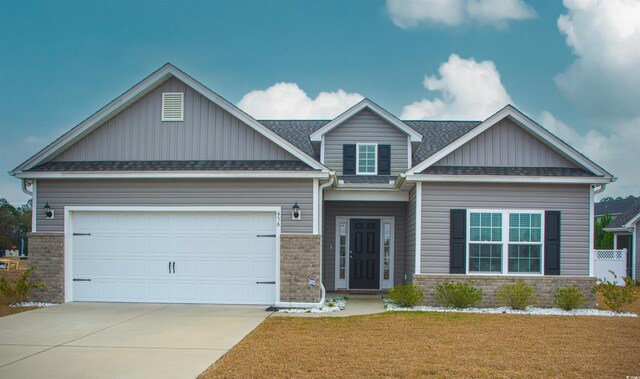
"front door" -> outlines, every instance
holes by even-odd
[[[379,289],[379,273],[380,251],[380,220],[376,219],[352,219],[350,223],[350,247],[349,266],[350,270],[349,284],[349,288],[356,289]]]
[[[632,235],[617,235],[617,249],[627,249],[627,271],[626,276],[630,277],[632,276],[633,258],[633,253],[632,255],[633,247],[632,240]]]

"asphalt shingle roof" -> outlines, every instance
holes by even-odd
[[[614,219],[606,228],[619,228],[628,222],[633,218],[640,213],[640,198],[637,198],[633,204],[623,213]]]
[[[311,157],[319,158],[314,150],[309,138],[310,134],[311,134],[331,121],[329,120],[259,120],[259,122],[283,138],[288,141]]]
[[[599,202],[594,204],[594,210],[595,216],[602,216],[608,212],[612,215],[620,215],[633,205],[636,199],[619,199],[621,200],[616,200]]]
[[[476,166],[431,166],[421,172],[425,174],[442,175],[499,175],[522,176],[562,176],[583,177],[594,176],[589,172],[579,168],[551,167],[498,167]]]
[[[313,170],[310,166],[300,161],[287,160],[239,161],[207,161],[200,160],[196,161],[87,161],[77,162],[73,161],[53,162],[47,162],[28,171],[168,171],[191,170],[195,171],[206,170],[215,171],[236,170],[240,171],[249,170],[305,171]]]
[[[481,123],[480,121],[402,121],[406,124],[419,133],[423,135],[423,140],[415,151],[412,164],[414,166],[420,163],[470,131]]]
[[[363,183],[370,184],[388,184],[390,180],[395,180],[395,176],[373,175],[346,175],[344,176],[339,176],[337,180],[342,180],[346,184],[359,184]]]

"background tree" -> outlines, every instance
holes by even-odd
[[[6,249],[16,245],[18,249],[21,245],[21,237],[26,237],[27,233],[31,230],[31,199],[25,204],[17,208],[8,203],[5,198],[0,198],[0,249]]]
[[[594,220],[594,237],[595,239],[594,244],[596,249],[613,249],[613,233],[604,231],[604,228],[610,224],[612,220],[611,214],[608,212],[598,220]]]

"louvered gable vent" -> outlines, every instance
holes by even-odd
[[[180,92],[168,92],[162,94],[162,121],[184,121],[184,93]]]

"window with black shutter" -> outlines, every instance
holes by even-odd
[[[378,145],[378,175],[390,175],[390,165],[391,153],[390,155],[391,145]]]
[[[356,144],[344,144],[343,147],[343,175],[355,175],[356,171]]]

